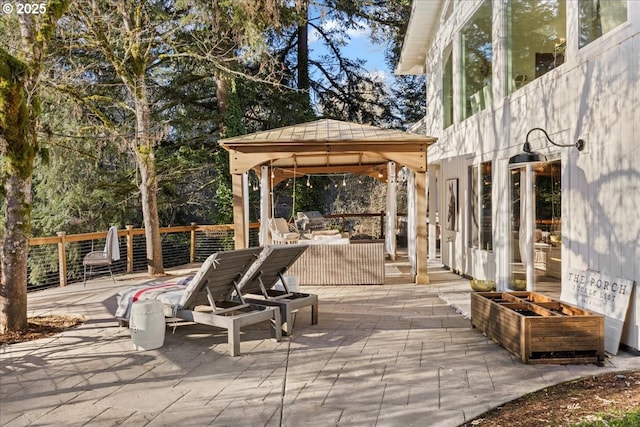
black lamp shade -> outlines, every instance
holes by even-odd
[[[524,152],[514,156],[509,159],[509,164],[527,163],[540,162],[544,162],[547,160],[545,156],[541,154],[533,152]]]

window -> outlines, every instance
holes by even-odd
[[[492,218],[492,166],[491,162],[483,162],[480,166],[480,212],[481,224],[480,241],[481,249],[492,250],[493,241]]]
[[[507,38],[507,91],[510,93],[545,74],[565,62],[566,34],[566,0],[522,0],[510,2],[506,8]]]
[[[453,125],[453,73],[452,50],[452,46],[450,45],[444,50],[443,59],[443,129]]]
[[[469,180],[469,229],[468,246],[476,248],[491,251],[493,246],[492,213],[492,201],[491,197],[492,187],[492,166],[491,162],[484,162],[479,165],[470,166],[468,170]]]
[[[627,0],[582,0],[578,2],[579,12],[579,47],[581,48],[585,46],[626,21],[627,19]]]
[[[461,67],[462,83],[461,88],[462,98],[462,119],[468,118],[491,104],[492,55],[492,6],[490,0],[486,0],[461,31],[462,61]]]

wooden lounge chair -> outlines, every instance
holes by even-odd
[[[157,284],[153,286],[145,285],[134,287],[118,293],[119,307],[116,317],[129,319],[127,306],[138,300],[153,298],[163,302],[165,316],[227,329],[231,357],[240,355],[240,329],[244,326],[266,321],[275,323],[275,336],[277,341],[281,341],[281,316],[277,307],[259,306],[246,302],[238,287],[238,282],[256,260],[262,248],[246,249],[215,253],[206,260],[193,278],[181,290],[179,284]]]
[[[238,286],[247,303],[262,304],[269,306],[276,306],[280,308],[281,312],[283,332],[288,335],[292,334],[294,322],[294,315],[299,308],[311,306],[311,325],[318,323],[318,296],[313,294],[293,292],[288,288],[283,276],[288,269],[299,257],[307,249],[307,245],[287,245],[267,246],[260,255],[258,260],[249,270],[245,277]],[[280,279],[282,283],[284,290],[271,289]]]

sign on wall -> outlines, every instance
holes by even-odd
[[[634,281],[610,276],[608,274],[590,270],[584,271],[569,268],[562,283],[561,300],[567,303],[601,314],[605,315],[605,349],[608,353],[617,354],[624,324],[634,286]]]

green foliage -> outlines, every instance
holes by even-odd
[[[30,126],[27,95],[25,87],[25,81],[29,72],[28,65],[2,48],[0,48],[0,127],[3,133],[2,146],[0,146],[0,152],[7,157],[4,166],[4,174],[19,175],[23,178],[30,177],[32,170],[32,164],[35,157],[37,147],[34,140],[30,136]],[[3,174],[3,185],[5,175]]]
[[[158,207],[162,225],[202,222],[227,223],[232,221],[232,196],[227,153],[217,143],[222,128],[226,137],[314,120],[317,112],[337,118],[396,127],[418,119],[423,110],[421,90],[425,81],[417,79],[396,86],[396,97],[389,97],[385,83],[369,76],[359,61],[342,57],[340,50],[348,40],[347,30],[372,27],[371,36],[380,43],[392,42],[397,49],[411,2],[404,0],[391,1],[388,8],[350,1],[322,2],[323,20],[336,19],[339,25],[333,29],[322,28],[326,43],[335,50],[337,57],[310,57],[311,89],[295,91],[299,74],[296,44],[298,25],[320,28],[320,16],[307,17],[304,9],[275,1],[229,2],[192,2],[146,3],[142,6],[148,25],[148,34],[141,35],[155,41],[146,73],[153,135],[159,135],[154,146],[159,186]],[[34,178],[34,235],[49,235],[57,231],[76,232],[100,230],[112,223],[141,225],[135,163],[127,146],[135,124],[131,100],[116,67],[86,38],[82,38],[81,14],[87,10],[82,1],[68,13],[63,29],[51,43],[56,50],[47,71],[46,94],[42,104],[43,142],[51,157],[49,164],[39,163]],[[275,189],[277,203],[282,203],[287,216],[301,210],[318,210],[327,213],[343,203],[344,195],[328,187],[327,177],[312,177],[313,188],[306,187],[306,180],[297,180],[295,206],[291,206],[293,189],[282,184]],[[94,21],[95,27],[115,48],[114,53],[126,52],[117,1],[103,4],[113,12]],[[226,110],[219,107],[219,83],[223,80],[231,82]],[[255,218],[258,211],[257,192],[251,192],[250,217]],[[124,4],[132,15],[138,1]],[[9,27],[0,25],[0,34],[12,35]]]
[[[591,421],[586,421],[575,424],[571,427],[636,427],[640,425],[640,409],[636,409],[620,414],[604,414],[599,416],[598,419]]]
[[[290,179],[279,184],[274,189],[274,200],[275,216],[290,218],[295,218],[298,211],[319,211],[324,214],[333,213],[330,211],[329,200],[332,188],[328,177],[324,176],[306,176],[295,179],[297,180]]]

